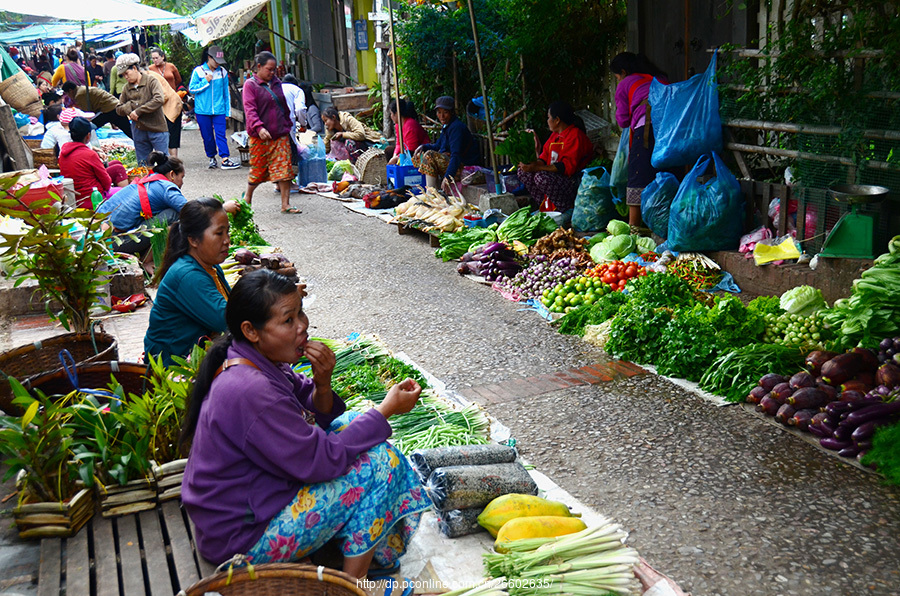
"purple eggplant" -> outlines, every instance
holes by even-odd
[[[839,398],[840,402],[859,402],[865,400],[866,396],[865,394],[859,391],[851,390],[841,392]]]
[[[838,454],[843,457],[855,457],[859,454],[860,450],[858,446],[854,445],[849,446],[839,450]]]
[[[486,245],[481,249],[480,253],[483,255],[488,256],[492,253],[504,248],[504,244],[500,242],[493,242]]]
[[[851,438],[857,443],[864,441],[871,440],[877,427],[883,426],[888,423],[882,420],[874,420],[861,424],[855,429],[851,435]]]
[[[820,445],[825,448],[830,450],[839,451],[848,447],[852,446],[852,441],[844,441],[838,440],[832,437],[825,437],[820,440]]]
[[[809,425],[807,429],[809,432],[821,438],[832,437],[833,431],[821,424],[814,424]]]
[[[848,402],[840,401],[834,401],[829,403],[825,407],[825,412],[831,416],[838,417],[841,413],[845,412],[850,411],[850,407]]]
[[[855,427],[867,422],[882,419],[889,419],[900,416],[900,399],[890,403],[876,403],[852,412],[847,418],[847,422]]]
[[[871,449],[873,444],[871,439],[861,441],[854,441],[854,444],[859,448],[862,453]]]
[[[879,346],[880,350],[885,351],[892,348],[893,346],[893,339],[891,338],[885,338],[880,342]]]
[[[781,405],[777,411],[775,416],[775,420],[780,423],[787,425],[789,420],[793,417],[796,411],[792,405],[786,403]]]

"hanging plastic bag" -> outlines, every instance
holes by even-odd
[[[616,198],[624,199],[628,178],[628,163],[629,147],[630,129],[626,129],[622,131],[619,143],[610,174],[610,184],[613,188],[613,193]]]
[[[297,183],[300,187],[304,187],[313,182],[322,183],[328,181],[328,172],[326,166],[326,154],[323,140],[320,136],[316,135],[308,145],[300,145],[299,152],[301,158],[298,163],[298,172]]]
[[[678,180],[673,174],[666,172],[659,172],[653,181],[648,184],[641,193],[641,213],[643,221],[652,232],[665,240],[668,236],[669,214],[672,202],[679,188]]]
[[[406,167],[407,166],[413,166],[412,159],[408,151],[407,151],[401,153],[398,157],[398,161],[397,165]]]
[[[682,182],[671,206],[666,247],[674,251],[695,251],[732,250],[737,248],[743,231],[745,204],[739,183],[714,151],[712,157],[715,169],[715,177],[704,183],[698,182],[698,178],[705,174],[711,160],[707,155],[700,158]]]
[[[714,53],[706,72],[692,77],[686,81],[666,85],[654,79],[651,83],[648,99],[651,107],[651,117],[655,141],[651,159],[652,165],[659,170],[693,164],[700,156],[722,149],[722,127],[719,115],[719,104],[716,79],[717,53]]]
[[[800,257],[800,253],[798,245],[793,237],[789,235],[786,235],[781,237],[764,239],[757,242],[754,247],[752,253],[756,265],[762,265],[776,261],[789,260],[795,260]]]
[[[572,218],[572,226],[577,231],[584,232],[601,230],[605,229],[610,220],[616,217],[617,213],[614,207],[609,174],[604,168],[592,168],[584,170],[575,200]]]

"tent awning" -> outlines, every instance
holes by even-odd
[[[86,3],[73,2],[69,0],[42,0],[26,6],[21,0],[0,0],[0,11],[26,15],[51,17],[65,21],[90,22],[89,21],[134,23],[140,25],[186,25],[189,18],[170,12],[127,0],[92,0]]]
[[[197,39],[204,45],[208,44],[215,40],[239,31],[249,23],[269,0],[238,0],[238,1],[201,15],[195,15],[194,22],[197,30],[196,37],[187,35],[193,39]]]

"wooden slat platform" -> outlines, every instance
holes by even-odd
[[[196,552],[191,525],[178,500],[171,500],[152,510],[120,517],[106,518],[97,515],[74,537],[67,539],[45,539],[41,542],[38,596],[144,596],[173,595],[215,572],[214,567]]]
[[[397,227],[399,235],[414,234],[419,234],[427,236],[431,247],[439,247],[440,245],[439,238],[440,234],[435,232],[427,232],[414,227],[409,227],[399,222],[393,223]]]

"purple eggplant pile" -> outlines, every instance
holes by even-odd
[[[516,253],[505,244],[501,242],[492,242],[473,252],[467,252],[460,259],[460,263],[457,268],[457,272],[461,275],[472,274],[480,276],[489,281],[496,281],[515,276],[522,268]]]
[[[819,436],[822,446],[847,457],[860,457],[871,447],[873,434],[879,426],[893,424],[900,421],[900,367],[886,350],[893,349],[895,339],[891,338],[881,342],[881,354],[861,347],[842,354],[820,351],[811,352],[806,358],[806,369],[790,377],[774,374],[765,375],[747,397],[747,401],[756,405],[756,410],[775,418],[779,422]]]

